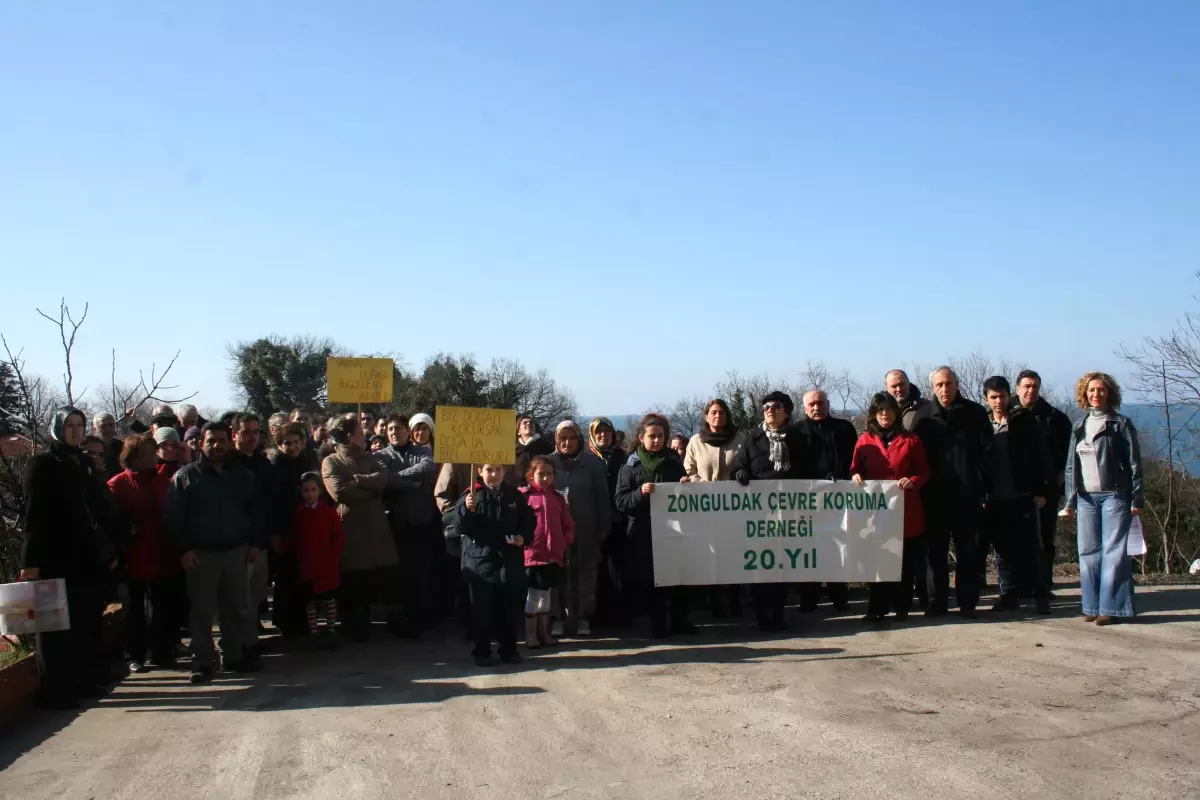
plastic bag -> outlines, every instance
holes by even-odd
[[[55,579],[7,584],[0,584],[0,634],[22,634],[43,633],[68,630],[70,625],[65,579]]]

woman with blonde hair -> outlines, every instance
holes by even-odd
[[[1137,430],[1129,418],[1118,413],[1121,401],[1120,387],[1111,376],[1101,372],[1089,372],[1078,380],[1075,399],[1087,415],[1074,425],[1065,467],[1066,515],[1076,517],[1081,591],[1084,620],[1099,625],[1110,625],[1117,617],[1134,617],[1132,562],[1126,550],[1131,518],[1138,515],[1144,503],[1143,476]]]

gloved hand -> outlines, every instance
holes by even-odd
[[[748,486],[751,479],[748,471],[744,469],[739,469],[734,476],[735,480],[742,486]]]

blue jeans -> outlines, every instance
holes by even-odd
[[[1088,615],[1101,615],[1127,617],[1134,616],[1132,561],[1126,550],[1131,518],[1131,507],[1128,497],[1112,492],[1085,493],[1081,491],[1078,496],[1077,519],[1077,534],[1083,614]]]

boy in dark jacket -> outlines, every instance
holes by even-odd
[[[524,545],[532,536],[536,520],[524,497],[504,481],[506,466],[486,464],[478,468],[479,481],[456,504],[456,524],[462,538],[461,570],[469,588],[472,611],[472,627],[475,645],[472,653],[478,666],[493,666],[491,643],[494,637],[499,643],[499,657],[506,664],[520,663],[521,658],[516,649],[517,627],[524,601]]]

